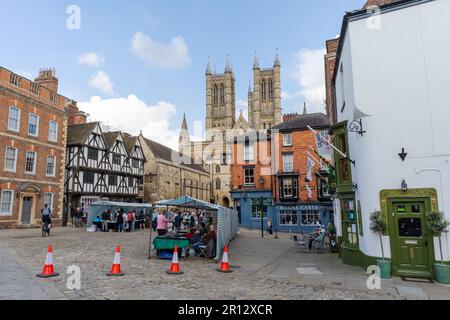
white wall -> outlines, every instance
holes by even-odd
[[[440,210],[444,211],[450,221],[450,60],[447,56],[450,51],[450,39],[446,34],[450,28],[450,1],[438,0],[382,14],[380,30],[369,30],[366,19],[350,22],[342,53],[341,61],[344,65],[344,80],[346,107],[343,113],[339,112],[342,105],[340,94],[341,83],[338,75],[336,84],[338,121],[348,120],[352,122],[355,108],[371,116],[363,118],[363,125],[367,132],[363,137],[349,132],[350,155],[356,162],[356,167],[352,167],[353,179],[358,185],[357,197],[362,205],[364,236],[360,241],[361,250],[367,255],[382,256],[377,236],[369,230],[369,213],[380,208],[379,191],[385,189],[399,189],[403,178],[410,188],[435,188],[438,192],[438,199]],[[408,155],[406,162],[402,162],[398,155],[404,147]],[[446,260],[450,260],[449,248],[450,244],[447,237],[445,249]],[[388,239],[385,239],[386,253],[390,255]],[[439,255],[437,246],[436,257]]]

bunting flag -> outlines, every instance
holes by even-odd
[[[334,168],[331,163],[330,160],[329,160],[325,158],[321,155],[320,155],[318,151],[312,147],[310,147],[311,151],[312,151],[321,159],[319,160],[323,161],[329,168],[330,166]]]
[[[308,199],[312,199],[313,195],[311,188],[310,189],[309,185],[306,185],[307,195],[308,195]]]
[[[325,139],[320,132],[316,132],[315,137],[316,135],[316,140],[317,150],[320,155],[325,158],[329,160],[331,160],[332,156],[332,149],[329,142],[325,140]]]
[[[307,179],[308,181],[312,181],[312,170],[315,164],[314,160],[309,157],[308,155],[307,164]]]

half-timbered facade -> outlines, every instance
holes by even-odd
[[[133,202],[142,201],[142,184],[144,169],[144,157],[139,139],[119,132],[103,132],[100,123],[94,122],[69,126],[68,133],[66,178],[65,183],[66,207],[66,214],[73,213],[76,208],[81,208],[88,212],[91,204],[103,200],[126,202]]]

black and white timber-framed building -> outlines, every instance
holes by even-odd
[[[77,208],[84,209],[87,213],[91,204],[103,200],[122,202],[142,202],[143,195],[142,188],[145,160],[139,139],[120,132],[103,132],[99,122],[81,124],[68,126],[67,155],[65,185],[65,214],[69,217]]]

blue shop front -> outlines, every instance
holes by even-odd
[[[262,191],[261,190],[255,191],[248,191],[250,190],[243,191],[239,191],[231,192],[231,197],[234,203],[235,209],[238,213],[240,226],[244,228],[255,229],[261,229],[260,209],[258,205],[254,205],[255,201],[263,200],[266,203],[263,206],[263,215],[264,229],[266,226],[268,219],[272,219],[274,222],[275,212],[275,207],[273,206],[272,193],[270,190]]]
[[[307,202],[309,203],[283,204],[276,204],[275,209],[277,220],[277,227],[279,232],[294,233],[312,233],[319,223],[326,227],[331,221],[334,225],[334,211],[332,203],[319,202],[313,203]]]
[[[332,202],[300,203],[291,203],[287,204],[281,203],[274,203],[271,191],[235,191],[230,194],[234,202],[235,208],[238,213],[240,226],[245,228],[261,230],[260,207],[254,203],[263,200],[263,223],[265,229],[268,219],[272,219],[274,231],[289,233],[310,233],[314,231],[319,222],[326,227],[330,221],[334,223],[333,205]]]

